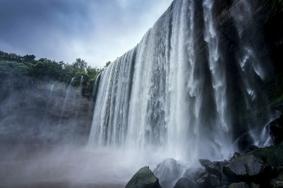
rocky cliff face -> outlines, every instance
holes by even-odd
[[[273,146],[269,147],[258,148],[254,146],[248,148],[240,153],[236,153],[228,160],[212,162],[208,160],[200,160],[201,168],[195,169],[189,169],[183,174],[182,178],[174,176],[176,173],[171,174],[171,178],[175,178],[175,180],[168,183],[175,184],[174,188],[188,188],[194,187],[198,188],[205,187],[222,187],[237,188],[244,187],[251,188],[282,187],[282,158],[282,142],[283,138],[282,133],[283,127],[282,114],[283,110],[282,106],[283,82],[282,76],[283,42],[283,2],[279,0],[269,1],[264,0],[246,1],[237,0],[235,1],[226,1],[216,0],[215,3],[217,22],[226,50],[232,52],[227,54],[226,58],[230,61],[229,66],[235,57],[233,57],[239,46],[237,39],[237,35],[233,32],[235,25],[231,18],[231,10],[237,6],[242,11],[246,11],[242,5],[243,1],[252,3],[254,10],[252,16],[256,25],[252,26],[257,28],[258,32],[256,43],[252,43],[252,45],[257,45],[261,48],[256,48],[256,52],[261,54],[258,57],[262,60],[268,73],[266,79],[261,81],[261,91],[266,93],[268,99],[266,105],[270,107],[272,113],[278,114],[277,119],[267,124],[266,129],[266,133],[270,136]],[[257,34],[253,32],[243,33],[243,35],[250,43]],[[244,136],[240,145],[250,145]],[[167,176],[159,176],[157,172],[156,174],[160,181]],[[242,17],[238,13],[239,19],[247,19],[247,17]],[[161,163],[166,169],[166,163]],[[229,74],[235,74],[232,70]],[[161,186],[166,187],[167,183]],[[239,116],[239,112],[234,115]],[[237,78],[233,81],[237,82]],[[259,115],[263,113],[259,111]]]
[[[261,28],[263,32],[264,39],[270,59],[270,63],[272,64],[274,73],[269,80],[266,85],[266,89],[270,98],[270,101],[274,104],[282,103],[282,99],[283,89],[282,85],[283,80],[283,76],[282,72],[283,68],[282,64],[283,54],[283,20],[282,22],[283,16],[283,2],[279,0],[272,1],[272,2],[265,0],[258,0],[258,6],[257,10],[255,17],[260,20]]]
[[[32,145],[36,146],[49,145],[55,145],[60,143],[71,144],[85,144],[88,139],[89,130],[92,118],[92,112],[93,104],[92,99],[88,98],[82,96],[82,92],[80,87],[74,87],[70,84],[67,84],[49,79],[41,80],[25,75],[24,71],[19,67],[10,67],[8,70],[6,66],[5,71],[0,74],[0,133],[0,142],[2,147],[8,147],[11,145]],[[1,62],[8,66],[10,62]]]
[[[247,145],[265,145],[268,138],[264,128],[273,115],[267,93],[266,84],[272,77],[272,60],[266,40],[265,26],[262,21],[268,13],[263,10],[263,5],[261,1],[230,0],[226,1],[222,0],[175,0],[169,8],[149,31],[135,48],[119,58],[101,74],[94,113],[94,119],[90,140],[94,145],[113,146],[125,146],[129,148],[140,148],[146,150],[151,147],[160,149],[174,157],[193,160],[199,157],[221,158],[229,156],[234,150],[244,150]]]

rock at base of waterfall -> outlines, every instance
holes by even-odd
[[[283,187],[283,145],[277,145],[264,148],[260,148],[241,154],[236,152],[230,160],[220,161],[199,160],[202,167],[196,168],[184,169],[184,167],[175,160],[171,159],[166,160],[158,165],[153,174],[147,166],[143,168],[131,179],[126,188],[161,188],[171,187],[178,188],[235,188],[248,188]],[[158,182],[162,180],[165,186]],[[158,179],[160,175],[161,179]]]
[[[264,162],[260,159],[252,155],[245,155],[231,160],[228,165],[224,167],[224,171],[227,176],[234,178],[239,178],[256,177],[264,173],[265,172],[266,166]]]
[[[278,173],[280,174],[276,176],[278,177],[275,177],[273,180],[272,178],[271,185],[273,187],[283,187],[283,172],[280,172],[282,173]]]
[[[232,183],[231,186],[230,184],[228,188],[250,188],[250,187],[247,183],[243,182],[239,182],[241,183]]]
[[[205,169],[208,173],[213,174],[217,176],[223,176],[223,167],[229,163],[226,161],[222,161],[224,162],[220,161],[212,162],[208,160],[206,160],[200,159],[199,161],[200,163]]]
[[[163,188],[169,188],[173,187],[176,182],[182,175],[185,169],[184,167],[175,160],[173,159],[167,159],[161,163],[157,165],[156,169],[153,171],[156,176],[159,180],[162,187]]]
[[[178,180],[174,187],[175,188],[198,188],[198,185],[193,181],[187,178],[182,178]]]
[[[133,176],[131,180],[127,183],[126,188],[161,188],[158,178],[154,176],[153,172],[148,168],[150,167],[143,167]]]
[[[190,168],[188,169],[187,169],[183,175],[183,177],[184,177],[193,181],[196,182],[198,178],[202,176],[202,175],[206,173],[205,169],[201,168]]]
[[[283,142],[283,117],[281,114],[281,116],[273,121],[269,124],[269,129],[272,140],[274,144],[279,144]]]
[[[283,145],[277,145],[271,147],[263,148],[259,148],[249,152],[243,154],[235,153],[233,157],[228,161],[219,161],[199,160],[201,165],[204,169],[187,169],[182,178],[178,181],[174,188],[180,188],[193,187],[194,185],[199,188],[207,188],[205,187],[216,188],[224,187],[233,188],[241,188],[278,187],[283,187]]]

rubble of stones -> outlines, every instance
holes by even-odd
[[[283,128],[283,118],[282,116],[270,123],[268,128],[270,131],[274,145],[264,148],[250,147],[253,149],[240,153],[235,153],[231,159],[226,161],[212,161],[201,159],[199,162],[201,167],[192,169],[186,169],[174,159],[169,159],[159,164],[153,172],[147,167],[142,168],[131,180],[126,186],[126,188],[204,188],[283,188],[283,143],[282,145],[283,136],[282,132]]]

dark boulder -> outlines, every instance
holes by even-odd
[[[202,174],[206,173],[205,169],[201,168],[190,168],[188,169],[187,169],[183,175],[184,178],[191,179],[189,180],[196,181],[200,176],[201,178]]]
[[[205,173],[203,174],[198,178],[196,182],[199,187],[202,188],[210,187],[211,188],[215,188],[221,186],[221,183],[220,178],[213,174]]]
[[[198,186],[195,182],[190,179],[186,178],[182,178],[178,180],[174,187],[175,188],[198,188]]]
[[[247,183],[243,182],[239,182],[241,183],[232,183],[231,186],[230,184],[228,188],[250,188],[250,187]]]
[[[221,185],[228,185],[228,179],[224,173],[223,170],[225,166],[229,164],[229,162],[227,161],[219,161],[213,162],[206,160],[199,160],[200,164],[204,167],[207,174],[205,176],[205,174],[200,178],[196,181],[199,183],[204,187],[208,185],[211,187],[218,187]]]
[[[280,175],[282,171],[283,161],[283,145],[278,145],[270,147],[257,149],[246,154],[237,155],[230,160],[228,165],[225,166],[223,170],[227,177],[230,183],[237,182],[244,182],[248,183],[250,187],[254,188],[261,187],[280,187],[281,183],[283,183],[283,179]]]
[[[183,175],[184,171],[184,167],[175,160],[173,159],[167,159],[158,165],[154,171],[154,173],[158,178],[160,182],[160,185],[164,188],[169,188],[173,187],[177,180]]]
[[[283,172],[281,172],[278,176],[272,179],[271,183],[271,187],[277,187],[275,188],[283,187]]]
[[[226,161],[220,161],[212,162],[208,160],[204,160],[202,159],[198,161],[200,162],[200,164],[205,168],[208,173],[213,174],[219,177],[222,177],[223,173],[223,167],[229,163]]]
[[[249,184],[245,182],[241,182],[237,183],[234,183],[230,184],[228,188],[260,188],[260,185],[252,183],[249,183]]]
[[[186,179],[180,179],[176,185],[175,188],[189,187],[188,184],[192,187],[196,185],[199,188],[245,188],[255,188],[278,187],[283,187],[283,145],[275,145],[275,146],[264,148],[258,148],[254,150],[247,153],[235,153],[233,157],[228,161],[218,161],[214,162],[207,160],[199,160],[200,164],[205,168],[188,169],[183,176]]]
[[[229,164],[224,167],[224,172],[229,178],[236,179],[241,179],[239,180],[246,179],[250,179],[258,177],[261,175],[265,172],[266,166],[264,162],[260,159],[255,157],[256,156],[249,154],[251,155],[244,155],[237,158],[232,159],[229,163]]]
[[[127,183],[126,188],[161,188],[158,178],[155,177],[153,173],[149,168],[150,167],[143,167],[133,176],[131,180]]]

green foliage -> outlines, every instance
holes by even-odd
[[[73,63],[73,67],[76,69],[81,70],[85,70],[87,67],[87,63],[83,60],[79,58],[75,60],[77,61]]]
[[[29,62],[35,61],[35,56],[33,55],[25,55],[23,58],[24,61],[28,61]]]
[[[0,59],[0,75],[4,76],[10,73],[14,73],[12,74],[16,76],[19,75],[24,75],[29,73],[29,67],[22,63],[17,63],[9,61],[1,61]]]
[[[35,79],[40,80],[52,80],[66,83],[67,84],[71,84],[76,87],[81,86],[83,95],[89,97],[91,96],[93,85],[95,80],[101,69],[97,68],[93,68],[87,65],[87,62],[82,59],[78,58],[73,64],[67,64],[63,62],[58,62],[43,58],[36,60],[36,56],[32,55],[19,56],[15,54],[11,54],[0,51],[0,76],[7,75],[15,75],[19,74],[29,76]]]
[[[64,74],[62,70],[63,70],[61,65],[53,61],[51,61],[47,59],[40,59],[40,60],[36,62],[31,64],[30,68],[30,72],[29,74],[30,76],[42,79],[49,78],[56,80],[63,81],[65,81],[63,77],[62,77]]]

